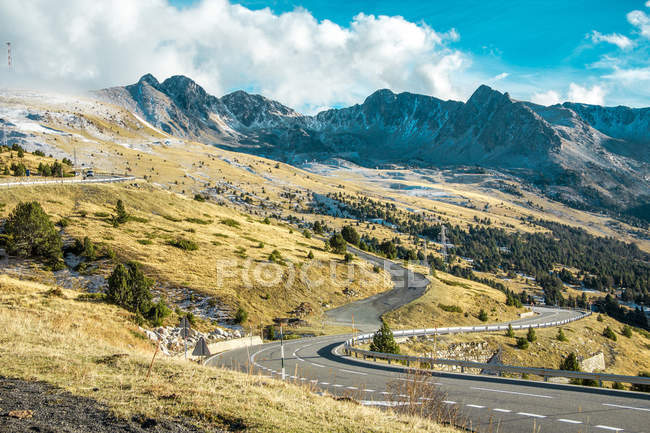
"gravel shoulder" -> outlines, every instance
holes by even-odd
[[[142,417],[135,417],[129,420],[116,418],[105,405],[93,399],[77,396],[42,382],[34,382],[4,377],[0,377],[0,432],[25,433],[43,432],[48,433],[62,432],[71,433],[100,433],[121,432],[144,433],[164,433],[168,432],[187,433],[204,432],[181,420],[167,420]]]

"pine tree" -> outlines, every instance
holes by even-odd
[[[370,345],[370,351],[386,353],[397,354],[399,353],[399,347],[395,341],[393,334],[390,328],[386,322],[382,320],[382,325],[378,331],[374,334],[372,343]]]
[[[560,364],[560,370],[571,371],[580,371],[579,363],[575,354],[575,353],[571,352]]]
[[[121,199],[120,198],[117,202],[115,210],[116,213],[117,214],[113,215],[113,224],[116,228],[119,224],[122,224],[128,221],[129,217],[129,215],[126,211],[123,203]]]
[[[529,327],[526,339],[530,342],[533,342],[537,339],[535,331],[532,327]]]
[[[21,257],[35,257],[45,259],[52,267],[59,268],[62,264],[62,241],[60,235],[39,203],[35,202],[20,202],[9,216],[5,223],[4,230],[7,237],[6,245],[8,253]]]
[[[511,324],[509,324],[508,327],[508,329],[506,333],[506,336],[511,338],[515,337],[515,334]]]

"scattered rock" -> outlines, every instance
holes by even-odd
[[[33,416],[33,411],[29,410],[13,410],[8,412],[8,416],[14,418],[21,419],[32,418]]]

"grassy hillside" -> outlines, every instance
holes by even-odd
[[[376,432],[404,432],[419,431],[449,433],[455,430],[441,427],[420,419],[404,417],[315,394],[303,387],[252,375],[200,366],[190,363],[159,358],[155,361],[150,378],[146,378],[154,347],[128,319],[125,311],[110,305],[80,301],[77,292],[57,289],[43,284],[21,281],[0,275],[0,325],[3,330],[0,340],[0,375],[31,380],[42,380],[79,395],[94,398],[107,405],[118,417],[127,418],[140,414],[148,418],[175,418],[185,420],[206,429],[223,428],[230,430],[258,432],[293,432],[316,431],[341,432],[361,431]]]
[[[426,327],[440,327],[457,325],[484,324],[478,318],[480,310],[483,309],[488,315],[488,322],[512,320],[518,317],[519,313],[526,310],[514,307],[506,306],[506,295],[502,292],[482,284],[437,271],[435,276],[429,276],[431,284],[423,296],[383,316],[393,329],[410,329]]]
[[[629,338],[622,334],[623,324],[603,315],[601,323],[596,314],[561,327],[568,341],[557,340],[558,328],[549,328],[535,329],[537,340],[531,343],[528,349],[523,350],[516,348],[516,337],[526,337],[527,331],[515,331],[515,338],[506,337],[504,332],[441,336],[437,340],[438,347],[443,348],[451,343],[466,342],[476,342],[487,343],[487,348],[494,352],[500,348],[503,350],[502,361],[506,364],[547,368],[559,368],[561,360],[571,352],[582,358],[588,358],[602,351],[604,356],[606,367],[605,371],[612,374],[637,375],[642,371],[650,371],[650,336],[647,332],[636,329]],[[422,354],[433,350],[433,342],[419,342],[405,343],[406,352],[414,354]],[[616,342],[603,336],[603,330],[608,326],[614,331],[617,337]]]
[[[55,223],[65,219],[64,239],[89,237],[101,250],[114,252],[118,260],[136,260],[144,266],[145,273],[157,281],[157,287],[164,289],[190,289],[210,296],[234,310],[240,305],[249,311],[252,324],[267,323],[274,317],[285,317],[302,302],[309,302],[314,312],[307,318],[320,324],[319,317],[324,308],[340,305],[354,300],[343,293],[343,289],[350,288],[363,297],[388,289],[390,282],[383,270],[377,272],[366,262],[357,259],[350,264],[343,263],[341,256],[325,251],[323,241],[307,237],[299,230],[273,219],[265,220],[241,213],[233,208],[208,202],[199,202],[146,183],[124,185],[47,186],[4,190],[0,198],[3,204],[0,217],[7,216],[19,201],[38,200]],[[133,218],[124,224],[114,228],[109,219],[119,198]],[[87,273],[106,276],[112,269],[112,263],[101,261],[88,267]],[[186,250],[173,245],[179,240],[191,241],[198,249]],[[39,279],[52,282],[52,273],[42,272],[37,274]],[[275,250],[275,263],[269,259]]]

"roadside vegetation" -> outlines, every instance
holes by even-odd
[[[3,330],[0,340],[0,375],[31,380],[41,380],[81,396],[93,398],[106,405],[117,417],[129,419],[135,416],[157,419],[181,419],[208,430],[218,429],[256,432],[353,431],[384,432],[407,432],[418,431],[444,433],[455,431],[411,414],[395,414],[316,394],[307,387],[238,372],[205,367],[179,360],[157,358],[147,378],[154,348],[129,317],[130,313],[119,307],[94,300],[78,300],[78,292],[56,288],[38,283],[20,281],[0,274],[0,325]]]

